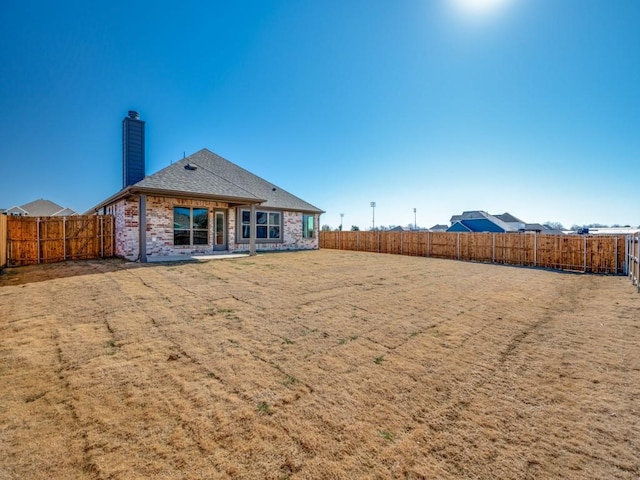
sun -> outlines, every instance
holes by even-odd
[[[468,13],[479,14],[488,13],[499,9],[512,1],[510,0],[451,0],[455,7],[464,12]]]

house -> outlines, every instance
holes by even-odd
[[[428,229],[429,231],[434,232],[446,232],[449,227],[447,225],[441,224],[436,224]]]
[[[115,216],[116,255],[132,260],[147,261],[148,256],[158,257],[179,255],[206,254],[217,252],[245,252],[314,249],[319,248],[319,219],[323,211],[292,194],[206,149],[201,150],[149,176],[145,176],[144,123],[137,112],[130,111],[123,121],[123,189],[97,205],[92,211],[98,214],[111,214]]]
[[[39,199],[20,206],[15,206],[10,208],[3,212],[7,215],[40,217],[49,216],[66,216],[77,215],[78,213],[71,209],[63,207],[49,200],[43,199]]]
[[[447,232],[491,232],[495,233],[512,232],[529,232],[549,234],[562,234],[563,232],[538,223],[526,223],[522,220],[508,213],[496,215],[492,215],[484,211],[466,211],[459,215],[453,215],[451,218],[451,226],[446,229]]]
[[[495,233],[510,232],[516,232],[520,230],[519,225],[525,226],[523,222],[516,225],[517,222],[505,221],[484,211],[466,211],[459,215],[455,215],[451,217],[451,226],[445,231],[450,232],[491,232]],[[513,219],[518,220],[511,216],[506,218],[509,220]]]

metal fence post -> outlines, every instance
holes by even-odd
[[[631,240],[631,235],[627,235],[625,239],[624,240],[624,273],[625,275],[629,276],[629,244]]]

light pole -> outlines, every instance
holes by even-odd
[[[372,208],[372,230],[375,230],[375,211],[376,203],[377,202],[373,201],[369,203]]]
[[[340,213],[341,220],[340,227],[340,231],[344,230],[343,229],[343,221],[344,213]]]
[[[416,215],[416,208],[413,208],[414,218],[414,230],[417,230]]]

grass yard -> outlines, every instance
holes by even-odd
[[[626,277],[592,276],[422,258],[324,250],[192,263],[138,265],[117,260],[57,264],[6,270],[0,276],[0,479],[417,479],[463,478],[484,479],[638,479],[640,475],[640,297]]]

